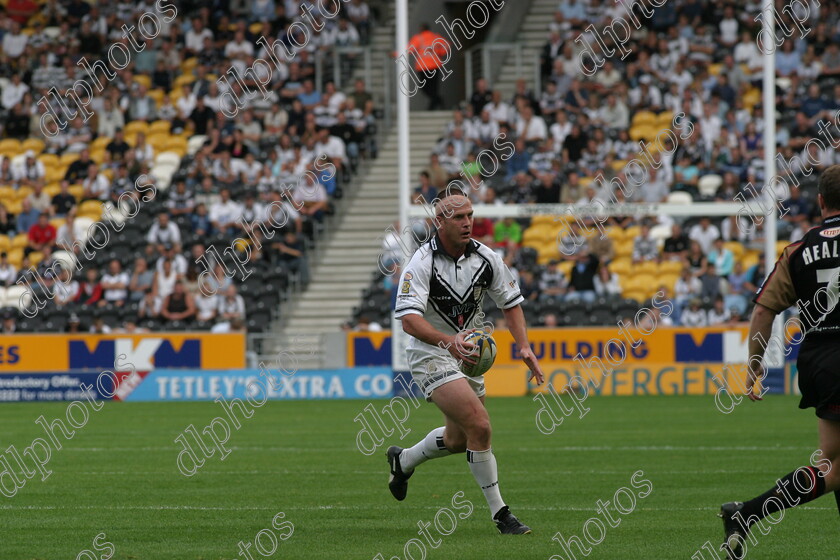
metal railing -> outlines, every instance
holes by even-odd
[[[362,67],[362,77],[367,85],[371,83],[372,67],[372,50],[370,46],[334,46],[328,51],[317,51],[314,58],[315,66],[315,79],[318,88],[324,83],[324,75],[331,75],[331,80],[335,85],[337,90],[342,90],[353,77],[357,62],[361,59]]]

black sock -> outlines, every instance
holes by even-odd
[[[806,466],[798,469],[781,478],[774,487],[763,494],[744,503],[744,506],[740,513],[750,527],[760,519],[776,512],[809,502],[819,497],[825,493],[825,481],[820,470],[814,467]]]
[[[836,491],[835,490],[834,494],[838,507],[838,511],[840,511],[840,490]]]

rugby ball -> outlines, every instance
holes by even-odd
[[[466,336],[465,340],[473,343],[477,346],[473,356],[476,360],[476,364],[469,364],[464,361],[461,364],[461,371],[466,375],[470,377],[477,377],[482,375],[488,371],[492,366],[495,360],[497,352],[495,342],[491,335],[483,331],[476,331]]]

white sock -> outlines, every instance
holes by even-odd
[[[506,505],[500,494],[498,483],[497,464],[495,457],[491,449],[480,451],[474,451],[467,449],[466,453],[468,462],[473,475],[483,492],[492,516],[493,516]]]
[[[431,431],[427,436],[412,447],[404,449],[399,458],[401,467],[405,471],[410,471],[427,460],[451,455],[451,453],[444,445],[443,441],[444,427],[440,427]]]

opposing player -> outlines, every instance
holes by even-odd
[[[408,480],[416,468],[427,460],[465,452],[471,472],[482,490],[498,530],[504,534],[524,534],[532,531],[512,514],[500,495],[496,461],[491,446],[491,429],[489,416],[484,404],[485,389],[483,377],[468,377],[458,369],[460,361],[475,363],[470,355],[476,345],[463,339],[477,326],[484,295],[488,294],[503,312],[523,360],[531,372],[530,378],[542,384],[544,376],[528,342],[524,315],[520,305],[523,299],[510,271],[495,252],[472,239],[473,211],[470,201],[460,193],[445,195],[436,206],[438,229],[436,235],[417,250],[403,272],[396,304],[396,317],[401,320],[404,331],[411,337],[407,352],[408,363],[414,379],[429,400],[435,403],[445,417],[445,425],[432,430],[425,438],[409,449],[391,446],[387,452],[390,469],[389,489],[397,500],[405,500]]]
[[[794,304],[798,305],[804,334],[797,361],[801,399],[799,408],[815,407],[818,419],[819,451],[814,453],[811,460],[816,466],[803,466],[782,477],[772,489],[748,501],[725,503],[721,508],[726,538],[725,547],[730,558],[744,558],[746,538],[755,539],[750,530],[766,533],[770,528],[759,520],[782,510],[809,502],[829,492],[840,490],[840,339],[840,310],[838,306],[840,281],[840,166],[834,165],[824,171],[818,185],[818,201],[823,219],[822,225],[809,230],[801,240],[786,247],[769,276],[757,293],[750,326],[747,394],[751,400],[762,400],[753,391],[754,384],[763,374],[762,360],[775,316]],[[776,516],[769,520],[776,524],[780,519]]]

